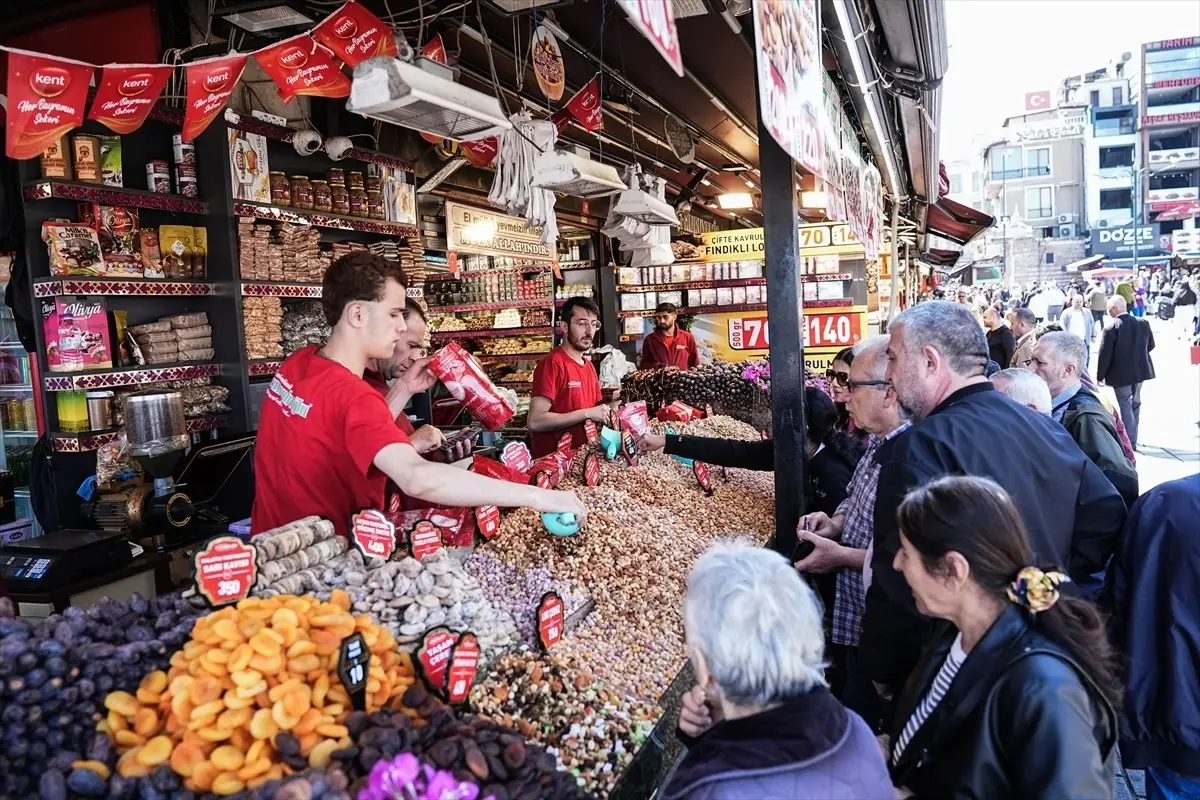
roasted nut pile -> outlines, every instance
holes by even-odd
[[[471,630],[486,653],[511,646],[516,636],[516,625],[507,611],[496,609],[475,578],[469,574],[443,549],[419,562],[411,557],[389,562],[367,572],[363,585],[348,588],[355,612],[371,614],[396,635],[396,641],[403,649],[414,650],[424,633],[433,627],[444,626],[456,631]]]
[[[332,752],[350,745],[348,730],[342,724],[351,702],[336,673],[339,645],[346,636],[359,631],[373,654],[366,685],[368,710],[376,710],[396,701],[415,680],[411,660],[396,651],[393,636],[365,615],[351,616],[349,595],[337,590],[328,604],[310,597],[280,596],[268,599],[250,598],[197,620],[189,642],[170,659],[170,671],[157,670],[146,675],[135,693],[114,691],[103,699],[108,714],[98,729],[112,735],[120,754],[115,771],[126,778],[147,776],[159,765],[168,764],[189,791],[231,795],[299,769],[328,766]]]
[[[587,672],[575,669],[562,659],[540,655],[526,650],[502,657],[472,689],[470,706],[479,713],[508,727],[515,727],[527,738],[543,745],[558,758],[560,766],[583,780],[585,785],[597,796],[607,796],[662,713],[656,708],[645,706],[595,681]]]
[[[563,598],[567,617],[580,609],[589,599],[586,587],[576,582],[555,580],[548,568],[537,565],[523,570],[515,564],[503,561],[488,552],[476,552],[465,561],[465,569],[477,579],[485,594],[493,604],[506,611],[515,621],[522,643],[529,645],[536,644],[535,629],[536,609],[542,597],[549,591],[555,591]]]
[[[107,598],[86,609],[72,607],[34,623],[15,617],[10,599],[0,599],[0,797],[27,797],[36,793],[41,776],[53,771],[64,782],[73,762],[83,759],[99,718],[102,696],[115,689],[134,690],[146,672],[166,667],[170,654],[186,640],[199,611],[175,593],[147,600],[135,592],[125,604]]]

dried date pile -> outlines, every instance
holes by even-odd
[[[718,413],[726,413],[746,418],[758,405],[762,404],[766,395],[743,377],[743,370],[753,362],[747,361],[732,363],[717,360],[710,364],[703,364],[686,371],[665,368],[635,371],[622,378],[622,399],[626,401],[645,400],[651,410],[678,399],[699,409],[711,403]]]

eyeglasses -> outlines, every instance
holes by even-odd
[[[602,322],[583,319],[576,319],[569,324],[582,330],[599,331],[602,326]]]
[[[860,387],[886,387],[890,386],[890,382],[886,380],[873,380],[857,381],[849,380],[846,385],[851,392]]]
[[[826,373],[826,378],[832,382],[845,387],[849,381],[849,372],[837,371],[830,369]]]

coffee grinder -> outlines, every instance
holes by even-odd
[[[153,480],[153,484],[142,484],[132,489],[125,503],[126,528],[131,535],[141,538],[153,538],[152,547],[161,547],[165,542],[165,533],[183,528],[191,521],[195,506],[188,496],[176,489],[175,476],[189,444],[182,394],[177,391],[146,391],[130,395],[124,399],[124,421],[129,453]]]

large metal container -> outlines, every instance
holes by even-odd
[[[171,475],[189,444],[189,437],[187,433],[182,395],[177,391],[148,391],[136,393],[126,397],[123,404],[126,436],[128,442],[130,455],[137,459],[151,476],[158,478]]]

